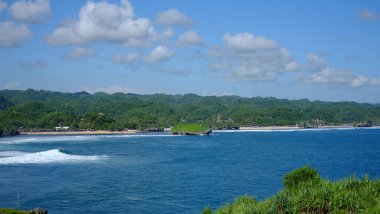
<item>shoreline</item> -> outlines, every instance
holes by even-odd
[[[20,132],[20,135],[122,135],[133,134],[141,132],[142,131],[137,130],[119,131],[118,131],[99,130],[95,131],[58,131],[40,132]]]
[[[343,129],[360,128],[358,127],[347,125],[339,125],[337,126],[322,126],[310,128],[299,127],[295,126],[276,126],[254,127],[241,127],[238,129],[230,129],[220,130],[216,129],[212,131],[216,131],[214,132],[223,131],[256,131],[254,130],[261,131],[278,131],[285,130],[283,131],[290,130],[307,130],[330,129]],[[118,131],[98,130],[96,131],[60,131],[38,132],[20,132],[20,135],[124,135],[140,133],[145,133],[142,131],[138,130]],[[167,128],[165,128],[164,132],[170,132],[171,130]]]
[[[296,126],[274,126],[256,127],[241,127],[237,130],[248,130],[246,131],[253,130],[269,130],[267,131],[276,130],[286,130],[311,129],[339,129],[352,128],[356,128],[358,127],[347,125],[339,125],[335,126],[321,126],[309,128],[300,127]]]

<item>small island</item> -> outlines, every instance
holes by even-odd
[[[212,129],[211,129],[199,124],[182,124],[176,126],[171,129],[172,134],[179,135],[209,135],[212,131]]]

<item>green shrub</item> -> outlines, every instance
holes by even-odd
[[[252,197],[246,195],[236,199],[233,203],[224,205],[214,213],[218,214],[249,214],[286,213],[359,213],[380,214],[380,179],[372,181],[371,182],[367,176],[362,179],[356,178],[346,178],[336,182],[321,179],[317,172],[308,166],[306,166],[295,170],[284,176],[283,180],[285,187],[272,197],[263,201],[257,201]],[[212,211],[208,210],[208,213],[213,213]]]
[[[313,182],[318,183],[322,180],[321,179],[317,171],[313,169],[309,166],[305,166],[295,170],[284,176],[283,181],[285,188],[292,188],[304,182],[311,181],[315,181]]]
[[[5,208],[0,208],[0,214],[25,214],[29,213],[28,211],[14,210],[15,209]]]
[[[208,207],[204,208],[204,209],[201,214],[212,214],[212,209]]]

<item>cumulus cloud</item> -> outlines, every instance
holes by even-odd
[[[34,23],[38,23],[43,21],[50,16],[51,12],[50,11],[50,4],[49,0],[23,0],[19,1],[15,1],[10,7],[10,14],[15,20],[23,22]]]
[[[275,41],[269,39],[261,36],[256,36],[252,34],[248,33],[239,33],[235,35],[231,35],[228,33],[224,35],[223,39],[226,44],[228,48],[228,49],[236,51],[251,51],[267,49],[274,49],[278,48],[278,47]]]
[[[51,35],[49,35],[47,39],[48,43],[58,45],[82,45],[97,41],[103,41],[123,44],[128,47],[133,46],[146,46],[150,38],[154,33],[154,29],[150,21],[144,18],[134,18],[134,13],[131,4],[126,0],[122,0],[120,5],[112,4],[105,1],[98,2],[88,1],[86,3],[81,9],[77,20],[71,20],[64,22],[61,26],[57,27]]]
[[[47,67],[48,66],[48,62],[44,60],[38,60],[34,61],[19,61],[18,64],[23,67],[27,69],[42,69]]]
[[[66,57],[70,59],[76,59],[92,57],[96,56],[96,50],[89,48],[81,47],[77,47],[73,49]]]
[[[171,29],[173,28],[167,27],[169,28],[165,28],[165,30],[160,34],[155,33],[155,31],[152,35],[152,38],[150,38],[154,41],[156,41],[169,39],[176,33]]]
[[[319,69],[327,66],[327,64],[325,60],[323,59],[318,55],[314,53],[309,53],[307,56],[307,57],[309,64],[309,68],[315,69]]]
[[[132,87],[123,86],[115,85],[109,85],[111,86],[97,87],[92,87],[88,86],[82,87],[78,90],[81,91],[85,91],[90,93],[93,94],[97,92],[104,92],[110,94],[122,92],[120,93],[143,93],[143,91]]]
[[[168,47],[160,45],[161,46],[158,46],[153,50],[150,52],[146,58],[146,62],[150,63],[154,63],[163,61],[167,60],[174,55],[173,51],[171,51]]]
[[[309,83],[327,85],[342,85],[355,88],[364,86],[373,81],[366,77],[362,75],[356,75],[351,72],[347,70],[337,69],[330,67],[327,62],[318,55],[314,53],[310,53],[307,55],[308,63],[303,65],[301,69],[303,72],[296,77],[297,80],[304,83]]]
[[[214,76],[222,77],[228,80],[237,81],[263,81],[276,79],[279,73],[287,71],[291,71],[297,68],[297,63],[292,60],[292,56],[286,48],[282,48],[277,45],[276,42],[267,38],[247,33],[240,33],[235,35],[225,34],[223,38],[226,47],[214,47],[209,53],[211,60],[210,67],[213,71]]]
[[[27,26],[23,24],[17,24],[13,22],[9,21],[4,21],[6,22],[0,22],[0,46],[11,47],[17,46],[21,44],[23,42],[28,39],[32,36],[32,34]]]
[[[344,85],[354,87],[360,87],[367,83],[369,79],[363,76],[353,76],[352,72],[334,69],[329,67],[327,67],[316,73],[314,73],[308,76],[299,76],[298,78],[301,82],[308,83],[312,83],[328,85]]]
[[[162,12],[159,13],[156,18],[156,22],[159,24],[171,26],[188,26],[192,25],[192,20],[184,14],[177,10],[172,8],[166,11]]]
[[[362,20],[368,21],[372,21],[377,20],[379,16],[375,13],[368,10],[368,9],[364,9],[358,12],[358,17]]]
[[[197,45],[199,45],[203,43],[202,39],[198,33],[198,32],[191,30],[189,30],[180,35],[178,39],[177,44],[180,46]]]
[[[126,54],[119,54],[113,57],[112,60],[113,62],[120,63],[127,63],[125,64],[131,63],[137,60],[138,60],[139,56],[138,54],[134,53],[130,53]]]
[[[7,89],[11,90],[16,88],[20,83],[17,81],[13,81],[15,82],[9,82],[5,84],[5,89]]]
[[[380,77],[376,78],[374,78],[370,79],[370,84],[373,85],[380,85]]]

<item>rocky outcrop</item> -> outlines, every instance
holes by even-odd
[[[44,208],[36,208],[32,210],[28,213],[31,214],[48,214],[48,210]]]
[[[177,135],[207,135],[211,134],[212,130],[213,129],[208,129],[208,130],[200,132],[184,132],[186,131],[178,132],[172,132],[172,134]]]
[[[163,132],[164,130],[164,128],[159,128],[156,127],[152,128],[148,128],[143,131],[150,132]]]

